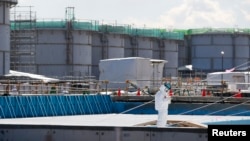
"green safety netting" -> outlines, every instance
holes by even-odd
[[[82,21],[74,21],[68,22],[64,20],[60,21],[46,21],[26,22],[11,22],[11,28],[12,30],[16,30],[35,29],[33,28],[42,29],[63,29],[68,27],[69,26],[76,30],[87,30],[103,32],[108,33],[129,34],[128,35],[136,36],[153,37],[172,39],[176,39],[180,40],[184,39],[184,33],[182,32],[175,32],[177,31],[171,32],[167,31],[164,29],[156,29],[136,28],[131,27],[133,26],[127,25],[109,25],[107,24],[103,25],[99,25],[99,22],[95,21],[84,22]]]
[[[212,33],[232,33],[230,34],[237,33],[243,33],[250,34],[250,29],[246,29],[234,28],[201,28],[199,29],[188,29],[186,33],[187,34],[189,35],[196,34]]]
[[[171,39],[175,39],[180,40],[184,39],[184,33],[180,32],[171,31],[171,32],[164,29],[132,29],[131,35],[143,36],[150,37],[164,38]]]
[[[35,23],[22,22],[20,23],[11,22],[10,27],[11,25],[11,30],[20,30],[27,29],[31,29],[35,27]]]
[[[29,22],[11,22],[11,30],[23,30],[27,29],[42,28],[65,28],[66,26],[66,22],[64,21],[45,21],[47,22],[43,21],[31,22],[27,21]]]
[[[40,21],[36,22],[36,28],[65,28],[66,26],[66,22],[64,21],[50,21],[42,22],[44,21]]]
[[[107,33],[111,33],[126,34],[134,36],[153,37],[170,39],[183,40],[185,35],[201,34],[208,33],[243,33],[250,34],[250,29],[246,29],[226,28],[210,28],[188,29],[174,29],[170,31],[166,30],[167,29],[147,28],[134,28],[130,25],[117,25],[101,24],[100,25],[98,21],[90,20],[92,21],[70,21],[63,20],[59,21],[46,21],[24,22],[11,22],[11,29],[14,30],[19,30],[39,28],[42,29],[46,28],[57,29],[63,29],[69,27],[67,26],[71,26],[73,30],[87,30],[103,32]]]
[[[131,28],[130,26],[120,26],[106,25],[99,25],[98,28],[99,31],[102,32],[109,32],[113,33],[128,34],[130,32]]]
[[[38,21],[37,23],[36,21],[36,28],[65,28],[66,26],[66,22],[64,21],[45,21],[47,22],[42,21]]]
[[[98,22],[92,21],[94,22],[83,22],[73,21],[73,26],[72,24],[73,29],[86,30],[90,30],[97,31],[98,29]]]

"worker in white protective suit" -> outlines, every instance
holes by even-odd
[[[169,96],[169,93],[168,95],[170,88],[171,90],[171,85],[166,83],[162,85],[161,85],[158,92],[156,93],[155,98],[155,108],[158,112],[157,128],[158,127],[165,127],[167,122],[168,108],[168,106],[171,102],[171,96]]]

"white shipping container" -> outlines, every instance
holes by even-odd
[[[245,83],[245,76],[244,72],[214,72],[212,73],[208,73],[207,76],[207,81],[208,85],[221,85],[221,82],[222,80],[226,82],[227,83]]]
[[[210,86],[220,86],[222,81],[226,83],[228,87],[226,88],[230,91],[233,91],[244,90],[246,89],[245,78],[245,73],[243,72],[216,72],[212,73],[208,73],[207,76],[207,85]]]

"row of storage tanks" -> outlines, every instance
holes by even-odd
[[[207,32],[200,34],[188,34],[181,40],[151,37],[135,36],[126,34],[108,33],[84,30],[72,30],[72,42],[69,43],[65,37],[65,29],[41,29],[37,29],[37,40],[35,52],[35,64],[36,73],[51,76],[96,76],[98,79],[99,73],[98,65],[101,59],[131,57],[141,57],[166,60],[169,61],[165,64],[163,76],[178,76],[178,67],[186,65],[192,64],[194,69],[198,71],[207,72],[219,71],[232,68],[247,63],[250,58],[250,42],[248,33],[224,32],[219,32],[215,31],[211,32]],[[223,50],[224,55],[220,54]],[[25,69],[19,71],[26,71]]]
[[[57,76],[92,76],[99,77],[99,69],[98,67],[100,60],[112,58],[139,57],[167,60],[168,62],[165,68],[165,75],[177,76],[178,58],[178,43],[182,40],[174,40],[134,35],[119,33],[114,33],[106,31],[102,32],[93,30],[77,29],[58,28],[58,27],[49,28],[47,27],[42,27],[36,28],[35,60],[34,67],[36,73],[54,77]],[[16,40],[14,44],[18,45],[17,49],[23,49],[29,43],[24,43],[20,40]],[[25,32],[31,32],[25,28],[22,32],[18,31],[19,36],[25,35]],[[24,67],[20,66],[18,71],[26,71]],[[19,57],[19,62],[25,61],[26,58]]]
[[[187,57],[190,59],[190,63],[193,64],[194,68],[206,71],[219,71],[227,69],[235,68],[241,70],[247,69],[250,60],[250,43],[249,36],[250,38],[250,33],[247,29],[246,31],[242,30],[243,31],[236,30],[232,32],[224,30],[224,32],[218,31],[207,32],[202,34],[193,34],[186,36],[185,40],[186,42],[186,47],[188,47],[188,51],[189,53]]]
[[[136,56],[141,57],[168,60],[168,62],[166,65],[165,72],[176,76],[176,70],[178,66],[178,41],[174,40],[159,40],[155,38],[139,37],[133,37],[129,35],[110,33],[102,33],[94,31],[76,30],[72,30],[72,38],[73,40],[69,42],[65,37],[65,29],[37,29],[37,40],[35,52],[35,68],[37,73],[49,76],[96,76],[98,79],[99,71],[98,66],[101,59],[117,58],[132,57]],[[159,42],[163,42],[164,46],[159,46]],[[20,46],[26,46],[20,44],[18,48],[23,48]],[[21,62],[23,61],[19,60]]]
[[[25,35],[25,33],[34,32],[35,30],[35,43],[25,42],[25,36],[23,39],[12,41],[11,44],[15,44],[17,48],[22,49],[31,44],[35,49],[33,60],[28,60],[29,61],[34,63],[29,64],[35,69],[31,72],[51,76],[57,77],[68,76],[92,76],[99,77],[99,69],[98,67],[100,60],[112,58],[137,57],[141,57],[166,60],[168,61],[165,65],[163,75],[165,77],[178,75],[178,68],[181,66],[192,64],[194,69],[198,71],[208,72],[219,71],[241,65],[249,61],[250,57],[250,42],[249,37],[250,33],[247,29],[241,30],[213,29],[200,29],[186,30],[182,38],[155,37],[141,34],[140,35],[134,34],[121,33],[88,29],[81,28],[75,29],[68,26],[68,22],[64,22],[67,24],[63,27],[58,27],[54,26],[50,27],[46,26],[41,26],[33,28],[22,28],[24,29],[14,28],[11,32],[21,33],[20,36]],[[27,61],[27,56],[20,56],[18,60],[11,60],[7,58],[13,51],[8,51],[8,46],[10,46],[10,40],[7,39],[6,34],[10,35],[9,29],[10,25],[8,17],[8,10],[1,5],[1,11],[5,11],[1,16],[0,36],[1,38],[0,55],[1,59],[0,63],[2,67],[0,73],[4,74],[8,72],[8,64],[14,61],[21,63]],[[29,72],[29,70],[20,66],[15,69],[21,71]],[[223,56],[220,51],[225,51]]]

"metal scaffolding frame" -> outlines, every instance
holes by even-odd
[[[35,63],[35,59],[37,40],[36,19],[36,13],[32,11],[32,7],[30,6],[19,7],[17,6],[13,8],[15,10],[11,12],[11,40],[10,45],[11,43],[10,50],[10,69],[20,71],[33,73],[37,73],[37,71]]]

